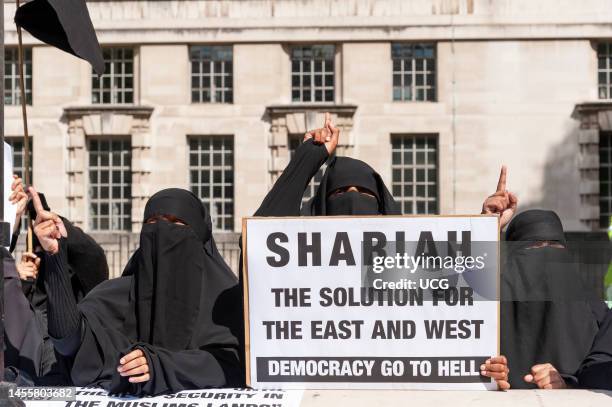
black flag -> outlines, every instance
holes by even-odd
[[[89,62],[98,75],[104,74],[104,61],[99,43],[84,0],[32,0],[17,9],[15,17],[16,24],[28,31],[31,35],[44,42],[85,60]]]

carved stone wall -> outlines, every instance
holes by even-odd
[[[68,164],[67,162],[69,218],[78,226],[86,226],[88,219],[88,207],[87,194],[88,183],[87,170],[88,166],[87,145],[87,138],[100,136],[111,137],[130,136],[132,152],[132,232],[140,231],[141,217],[145,203],[150,195],[148,178],[151,168],[150,150],[151,146],[150,118],[153,111],[153,107],[111,106],[91,106],[89,107],[68,107],[64,109],[64,115],[68,125]]]
[[[270,153],[269,171],[271,185],[275,182],[289,162],[290,157],[289,150],[290,135],[302,135],[311,130],[322,127],[324,120],[325,112],[331,112],[333,124],[340,129],[341,135],[336,154],[350,157],[354,143],[351,133],[353,126],[353,119],[357,106],[349,105],[287,105],[285,106],[271,106],[266,109],[271,123],[269,143]]]

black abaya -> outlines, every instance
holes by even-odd
[[[90,236],[74,225],[68,220],[62,217],[62,221],[68,233],[66,240],[67,258],[72,289],[75,299],[79,301],[98,284],[108,279],[109,275],[108,265],[105,253],[101,246]],[[44,285],[45,275],[44,256],[40,255],[43,262],[40,267],[38,278],[34,281],[24,283],[24,293],[35,309],[40,310],[46,317],[46,310],[47,296]],[[30,219],[35,219],[37,215],[31,200],[27,207]],[[38,193],[44,210],[51,211],[43,193]],[[33,247],[36,252],[41,250],[37,238],[33,235]]]
[[[604,305],[603,301],[591,301],[576,263],[567,249],[553,246],[566,244],[560,220],[554,212],[534,210],[524,212],[514,219],[507,230],[508,257],[501,278],[501,353],[507,357],[510,372],[509,381],[512,388],[536,388],[533,384],[526,383],[523,379],[535,364],[551,363],[570,385],[575,385],[575,373],[588,351],[597,332]],[[547,246],[536,248],[537,242],[547,242]]]
[[[315,145],[310,139],[297,148],[293,157],[290,162],[264,199],[261,205],[253,216],[300,216],[300,210],[303,194],[313,176],[316,174],[319,169],[328,158],[328,153],[325,145]]]
[[[5,354],[5,366],[13,368],[21,376],[38,385],[71,385],[68,361],[56,353],[48,331],[47,307],[48,299],[45,284],[47,270],[45,264],[43,255],[40,255],[42,261],[37,278],[31,281],[21,281],[14,265],[5,269],[5,308],[8,322],[5,327],[7,346]],[[64,225],[69,233],[64,245],[67,258],[69,281],[69,294],[75,302],[81,299],[99,283],[108,279],[108,267],[103,249],[89,236],[62,217]],[[36,213],[31,202],[27,205],[31,219],[36,219]],[[44,208],[49,209],[43,194],[39,194]],[[34,235],[34,249],[40,245]]]
[[[62,334],[56,337],[56,348],[74,358],[72,377],[76,385],[98,385],[113,393],[127,393],[140,396],[207,387],[240,386],[245,376],[240,368],[238,336],[241,329],[240,293],[236,279],[217,251],[212,238],[210,217],[199,199],[187,190],[169,189],[158,192],[150,199],[145,209],[145,220],[157,215],[172,215],[187,225],[179,225],[161,220],[143,226],[139,250],[135,253],[122,277],[99,284],[79,305],[61,302],[62,292],[66,286],[66,262],[61,252],[46,259],[53,268],[54,277],[48,279],[50,331],[55,337],[55,330]],[[141,349],[146,357],[151,377],[146,383],[133,384],[117,373],[120,358],[134,349]],[[77,323],[65,323],[72,319],[68,316],[77,313]]]
[[[577,376],[579,386],[583,388],[595,389],[612,390],[612,310],[607,310],[606,316],[595,339],[592,347],[588,355],[582,363],[578,371]]]

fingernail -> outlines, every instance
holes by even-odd
[[[330,137],[326,137],[326,141],[330,141],[332,139]]]
[[[120,363],[123,364],[125,363],[125,361],[122,357],[122,359],[120,359]]]
[[[480,370],[484,370],[482,371],[486,370],[486,368],[485,364],[483,364],[480,366]]]

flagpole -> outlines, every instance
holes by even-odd
[[[24,154],[23,158],[24,168],[24,179],[26,186],[31,186],[30,161],[30,147],[28,126],[27,119],[27,104],[25,88],[24,63],[22,36],[22,30],[20,26],[16,24],[18,40],[18,62],[19,78],[20,96],[22,116],[23,128],[24,132],[23,136],[24,140]],[[28,227],[26,245],[26,252],[33,252],[32,243],[32,219],[28,219]],[[16,0],[16,8],[20,8],[20,0]]]

